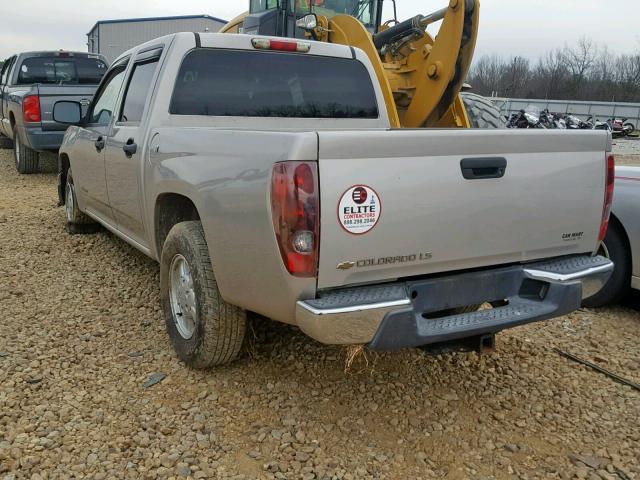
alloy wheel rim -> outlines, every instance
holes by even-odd
[[[178,254],[172,259],[169,271],[169,296],[173,319],[177,330],[181,337],[186,340],[190,340],[195,335],[197,312],[194,284],[190,266],[184,256]]]
[[[19,165],[20,165],[21,161],[21,145],[19,140],[17,136],[16,135],[15,144],[16,164]]]
[[[68,223],[73,221],[74,202],[75,200],[73,195],[72,186],[69,184],[67,187],[67,191],[65,205],[66,214]]]

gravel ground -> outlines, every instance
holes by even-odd
[[[618,139],[613,139],[614,147],[614,152],[618,154],[627,155],[640,155],[640,136],[636,137],[630,137]]]
[[[158,266],[108,233],[75,238],[65,234],[63,212],[56,206],[54,173],[20,177],[15,173],[10,152],[0,150],[0,305],[2,309],[0,345],[0,479],[89,478],[384,479],[640,479],[640,393],[559,356],[551,347],[563,348],[640,383],[639,306],[614,307],[598,311],[586,310],[540,325],[521,328],[499,335],[497,352],[482,356],[471,353],[432,358],[417,350],[368,356],[368,366],[361,357],[347,374],[342,349],[319,345],[292,328],[265,322],[256,325],[254,347],[235,365],[207,372],[190,371],[176,360],[164,329],[157,298]],[[167,376],[163,381],[146,389],[144,383],[157,372]]]

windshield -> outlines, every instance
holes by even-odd
[[[258,13],[277,8],[278,6],[278,0],[251,0],[250,5],[250,13]]]
[[[330,18],[337,15],[344,14],[356,17],[368,28],[377,28],[378,8],[379,0],[290,0],[289,11],[295,11],[297,16],[310,11],[315,13],[320,16],[324,16]],[[279,0],[251,0],[250,5],[250,13],[258,13],[279,8]]]
[[[97,58],[83,57],[42,57],[34,57],[25,59],[19,69],[18,84],[80,84],[95,85],[99,84],[102,77],[107,70],[106,64],[101,60]]]
[[[336,15],[344,14],[356,17],[367,27],[376,27],[378,0],[290,0],[295,3],[297,12],[305,11],[309,9],[320,16],[324,16],[331,18]]]
[[[537,105],[530,104],[525,108],[525,112],[536,117],[540,117],[541,114],[540,109]]]

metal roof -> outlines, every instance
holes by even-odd
[[[127,23],[148,22],[172,20],[204,19],[208,19],[226,24],[228,21],[219,18],[204,14],[204,15],[169,16],[161,17],[134,18],[130,19],[123,19],[103,20],[99,21],[95,24],[87,35],[90,35],[99,25],[110,24]]]

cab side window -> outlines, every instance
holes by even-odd
[[[5,85],[8,83],[9,77],[9,72],[11,71],[13,64],[15,61],[16,57],[15,56],[10,58],[5,61],[1,71],[0,74],[0,84]]]
[[[134,67],[125,96],[121,113],[118,121],[128,123],[140,123],[142,119],[148,96],[153,89],[152,82],[159,63],[159,58],[155,58],[144,62],[137,63]]]
[[[7,72],[9,65],[9,60],[6,60],[4,63],[2,68],[0,72],[0,84],[3,85],[6,83]]]
[[[97,95],[92,108],[89,118],[89,124],[101,126],[108,126],[111,122],[117,103],[118,97],[124,81],[126,65],[122,65],[115,68],[109,75],[103,86]]]

